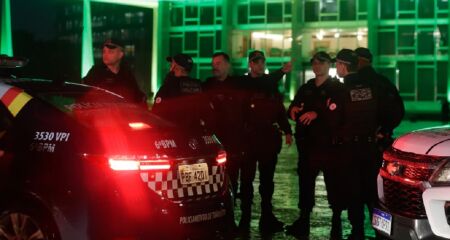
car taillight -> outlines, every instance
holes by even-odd
[[[223,151],[219,151],[218,155],[216,157],[216,162],[219,164],[224,164],[227,160],[227,156],[226,152],[222,150]]]
[[[151,126],[145,123],[141,122],[132,122],[128,123],[129,127],[133,130],[139,130],[150,129],[151,127]]]
[[[118,171],[122,171],[145,170],[169,170],[171,167],[170,161],[166,159],[148,159],[145,157],[138,158],[131,156],[113,156],[108,158],[108,162],[111,169]]]

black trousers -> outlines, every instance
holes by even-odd
[[[232,188],[234,197],[235,196],[236,197],[239,185],[238,186],[239,175],[239,171],[241,167],[244,157],[243,153],[239,153],[227,152],[226,172],[227,172]]]
[[[340,181],[344,172],[345,168],[347,164],[340,162],[338,155],[339,148],[330,144],[330,142],[320,143],[307,143],[300,139],[296,139],[298,154],[299,198],[298,208],[303,212],[310,212],[313,208],[315,204],[315,185],[316,179],[320,171],[323,171],[324,181],[326,186],[328,201],[331,208],[344,209],[346,204],[340,196],[342,186]]]
[[[350,162],[344,176],[347,176],[342,179],[346,186],[343,191],[344,195],[340,196],[343,200],[348,202],[348,217],[353,227],[359,228],[363,228],[364,222],[364,204],[367,204],[371,213],[373,207],[378,200],[377,193],[377,176],[379,169],[379,161],[377,157],[377,149],[375,143],[371,142],[352,142],[341,145],[341,159]]]
[[[274,175],[278,157],[278,152],[271,153],[255,151],[249,151],[241,166],[241,186],[240,190],[241,196],[241,209],[243,212],[247,211],[251,211],[251,207],[253,199],[253,183],[256,173],[256,166],[258,166],[260,183],[259,188],[259,193],[261,197],[261,208],[262,214],[267,214],[272,213],[272,198],[274,191]]]

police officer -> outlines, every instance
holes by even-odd
[[[372,169],[368,169],[368,175],[369,179],[365,182],[369,184],[368,186],[363,186],[364,189],[372,189],[365,196],[365,202],[369,209],[370,215],[372,215],[373,208],[378,202],[376,179],[378,172],[382,162],[382,152],[392,144],[393,140],[392,136],[394,128],[400,124],[405,112],[403,101],[396,87],[389,79],[375,71],[372,66],[372,55],[368,48],[361,47],[354,50],[358,57],[358,73],[360,77],[366,81],[369,81],[376,85],[382,97],[380,97],[380,105],[379,110],[382,111],[379,115],[381,117],[380,122],[380,126],[376,134],[376,137],[378,149],[377,161]]]
[[[241,171],[241,218],[239,226],[242,230],[248,230],[250,225],[251,213],[251,208],[253,197],[253,181],[255,177],[256,165],[258,165],[259,175],[260,180],[259,191],[261,198],[261,214],[259,223],[260,231],[268,233],[282,231],[284,224],[275,217],[272,211],[272,196],[274,192],[274,184],[273,180],[277,161],[277,156],[281,149],[282,142],[282,138],[280,130],[286,134],[286,143],[290,145],[292,141],[291,129],[288,121],[282,99],[276,88],[277,77],[282,77],[279,75],[269,75],[264,73],[265,69],[265,58],[261,51],[254,51],[249,54],[249,62],[250,72],[246,75],[242,76],[239,81],[247,92],[246,113],[246,128],[245,133],[248,144],[246,161],[243,165]]]
[[[170,70],[165,79],[163,84],[155,96],[154,106],[153,104],[152,112],[161,117],[169,120],[177,124],[177,125],[191,129],[202,129],[204,126],[204,121],[202,118],[203,103],[201,97],[202,90],[200,80],[189,77],[189,74],[192,69],[194,63],[191,57],[186,54],[181,53],[171,57],[167,57],[166,60],[171,63]]]
[[[133,74],[128,66],[123,62],[124,52],[124,45],[117,39],[109,39],[103,44],[102,63],[93,66],[83,80],[86,84],[100,87],[123,96],[126,100],[146,107],[146,96],[140,89]]]
[[[316,53],[310,61],[315,77],[300,87],[289,107],[288,111],[290,118],[296,122],[296,127],[295,136],[298,153],[299,197],[300,216],[294,223],[286,228],[288,234],[291,234],[300,238],[305,238],[309,237],[310,229],[310,214],[315,204],[315,182],[320,170],[322,171],[326,185],[328,200],[332,209],[342,209],[342,206],[336,206],[336,197],[339,193],[339,189],[334,185],[341,180],[336,175],[336,167],[339,166],[336,157],[337,150],[335,146],[332,146],[332,142],[334,131],[339,124],[341,106],[337,104],[336,99],[343,89],[343,85],[336,78],[332,78],[329,74],[332,59],[327,53],[322,51]],[[331,239],[341,239],[342,235],[342,230],[340,217],[333,220],[331,235]]]
[[[336,56],[336,69],[339,76],[344,78],[344,86],[345,90],[342,96],[342,101],[344,101],[344,123],[339,129],[338,136],[334,141],[340,144],[340,161],[343,187],[340,195],[342,202],[348,202],[348,217],[352,226],[352,230],[349,239],[364,239],[364,212],[363,195],[368,194],[372,194],[373,189],[363,189],[363,186],[369,186],[368,180],[375,180],[368,177],[368,169],[373,169],[376,162],[376,144],[375,142],[377,129],[380,127],[380,100],[383,96],[382,94],[374,83],[361,78],[357,73],[358,67],[358,57],[355,52],[349,49],[341,49]],[[333,211],[334,216],[341,213]]]
[[[384,113],[382,117],[381,127],[377,133],[378,142],[382,145],[384,149],[392,143],[392,137],[393,131],[401,122],[405,114],[404,103],[395,85],[385,76],[376,72],[372,66],[372,55],[369,49],[361,47],[354,50],[358,57],[358,73],[362,79],[369,81],[373,81],[381,90],[385,95],[386,98],[382,99],[381,98],[383,106],[379,108],[382,109]]]
[[[205,93],[210,104],[210,108],[208,120],[210,124],[209,129],[214,132],[224,146],[227,153],[226,169],[232,185],[234,196],[236,196],[238,185],[239,168],[244,154],[244,140],[242,135],[244,124],[243,114],[244,108],[243,99],[244,95],[243,91],[238,88],[237,82],[237,78],[230,76],[231,65],[229,55],[223,52],[218,52],[213,55],[212,60],[212,77],[208,78],[202,86]]]

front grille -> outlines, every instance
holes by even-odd
[[[385,202],[386,207],[391,211],[404,215],[406,215],[415,218],[420,218],[426,216],[425,210],[422,198],[422,190],[419,188],[393,181],[389,179],[383,179],[384,194]]]
[[[420,167],[410,166],[404,166],[404,170],[402,175],[401,177],[407,178],[413,180],[423,181],[427,181],[431,176],[434,170],[432,169]]]

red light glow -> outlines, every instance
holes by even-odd
[[[122,159],[116,159],[110,158],[109,161],[110,168],[117,171],[126,171],[139,170],[139,161],[134,160]]]
[[[133,129],[134,130],[139,130],[150,129],[151,127],[151,126],[145,123],[141,122],[130,122],[132,123],[128,123],[129,127]]]
[[[217,156],[216,158],[216,162],[219,164],[224,164],[227,160],[227,155],[225,151],[220,151]]]
[[[141,160],[133,158],[109,158],[109,164],[110,168],[116,171],[122,171],[151,170],[168,170],[171,168],[170,161],[168,160],[151,160],[143,159]]]

